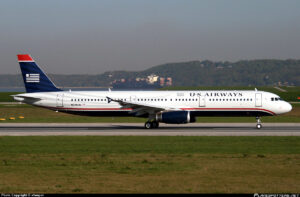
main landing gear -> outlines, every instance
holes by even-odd
[[[147,121],[145,124],[145,127],[146,129],[157,128],[159,127],[159,122],[153,121],[149,122],[151,121]]]
[[[260,117],[256,117],[257,123],[256,127],[257,129],[261,129],[262,127]]]

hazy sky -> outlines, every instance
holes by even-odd
[[[300,59],[300,0],[160,0],[23,0],[0,0],[0,74],[10,73],[15,74],[20,72],[16,59],[16,53],[30,53],[47,73],[64,74],[95,74],[113,70],[141,70],[164,63],[207,59],[215,61],[270,58],[283,59],[291,58]]]

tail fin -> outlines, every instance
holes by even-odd
[[[26,90],[27,93],[40,92],[44,92],[63,91],[59,89],[54,85],[54,84],[39,67],[35,62],[31,56],[27,54],[20,54],[18,55],[17,55],[21,70]]]

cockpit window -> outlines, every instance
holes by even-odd
[[[282,101],[283,99],[279,97],[273,97],[272,96],[271,101]]]

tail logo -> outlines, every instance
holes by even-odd
[[[29,83],[39,83],[40,81],[40,74],[26,74],[26,82]]]

